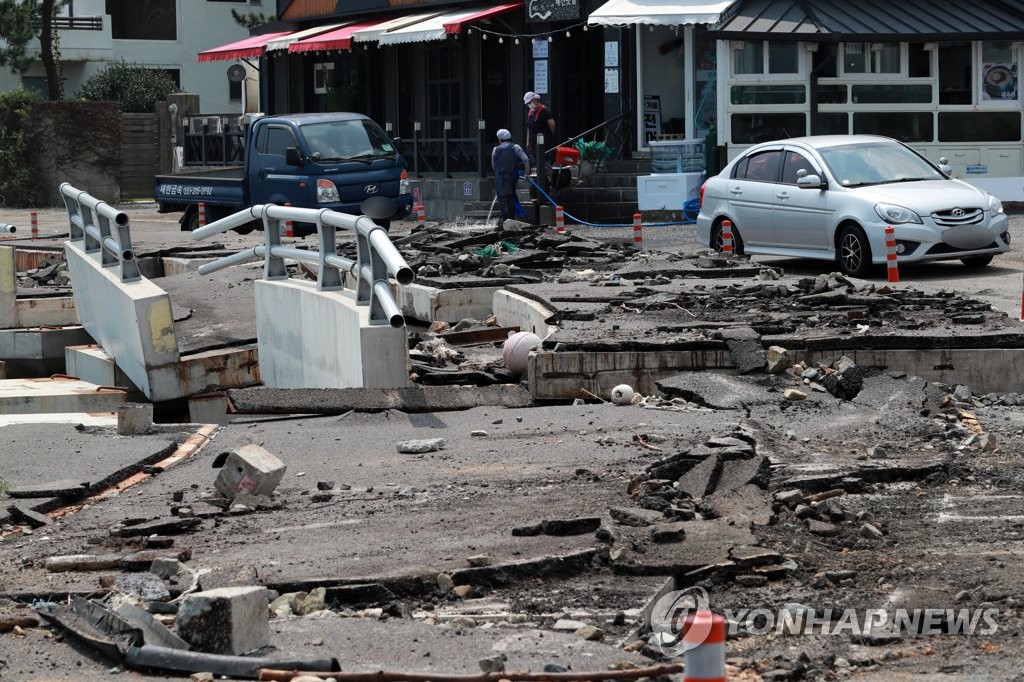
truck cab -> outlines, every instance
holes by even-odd
[[[373,121],[361,113],[330,113],[264,117],[255,121],[250,132],[246,155],[246,184],[250,204],[290,204],[294,206],[330,209],[351,214],[366,214],[380,222],[403,218],[411,212],[412,204],[408,176],[401,158],[387,134]]]
[[[354,215],[366,215],[387,228],[392,219],[402,219],[411,213],[413,201],[404,161],[388,135],[374,121],[362,114],[344,112],[275,115],[255,118],[246,126],[241,165],[155,177],[154,196],[162,213],[179,211],[183,213],[180,222],[183,230],[195,230],[201,223],[201,207],[209,220],[217,220],[254,205],[267,204],[289,205],[300,208],[329,209]],[[295,230],[301,234],[313,232],[314,226],[295,223]],[[243,232],[262,227],[257,220],[235,230]]]

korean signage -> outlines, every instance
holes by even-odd
[[[580,16],[578,0],[527,0],[527,22],[571,21],[578,20]]]

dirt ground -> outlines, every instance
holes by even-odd
[[[201,447],[166,470],[142,469],[135,485],[71,510],[43,529],[7,521],[0,542],[0,617],[33,617],[34,606],[127,591],[123,570],[50,572],[47,558],[87,553],[124,553],[146,542],[112,534],[126,524],[173,520],[180,506],[191,506],[200,524],[169,536],[190,555],[164,602],[186,591],[195,575],[200,588],[259,583],[279,594],[327,588],[327,609],[303,616],[281,614],[271,620],[271,648],[263,654],[337,658],[343,670],[479,674],[481,659],[505,654],[507,671],[538,670],[550,664],[583,671],[680,661],[656,634],[668,592],[707,595],[709,608],[727,617],[730,680],[1020,680],[1024,649],[1020,644],[1024,507],[1024,404],[896,373],[866,372],[858,394],[843,400],[791,370],[782,374],[753,373],[711,386],[694,382],[696,397],[621,406],[602,401],[417,414],[389,411],[281,418],[239,415]],[[12,486],[79,476],[76,458],[86,452],[92,481],[193,436],[198,424],[150,436],[145,448],[105,428],[4,426],[0,478]],[[132,670],[43,621],[0,633],[0,680],[182,679],[182,675]],[[211,504],[216,454],[249,443],[259,443],[289,466],[271,504],[229,513]],[[599,529],[569,535],[531,534],[542,521],[599,518]],[[399,454],[397,441],[443,437],[444,448],[420,455]],[[917,624],[895,629],[890,621],[903,612]],[[598,636],[563,623],[566,619],[597,627]],[[469,558],[481,555],[491,564],[473,568]],[[974,627],[956,624],[962,614]]]

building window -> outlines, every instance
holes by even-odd
[[[1019,111],[976,111],[974,112],[939,112],[938,117],[938,138],[940,142],[986,142],[990,141],[1019,142],[1021,138],[1021,115]]]
[[[234,102],[240,102],[242,98],[242,81],[229,81],[229,101]]]
[[[909,143],[916,142],[932,142],[934,135],[934,121],[932,112],[868,112],[858,113],[853,114],[853,134],[871,134],[887,136]]]
[[[732,114],[731,119],[732,141],[735,144],[749,144],[806,135],[806,116],[802,113],[778,113],[776,114]]]
[[[335,84],[335,63],[315,63],[313,66],[313,78],[314,94],[326,94]]]
[[[799,72],[799,51],[800,43],[793,41],[771,41],[750,40],[746,41],[733,41],[732,46],[734,75],[795,74]]]
[[[843,66],[845,74],[901,74],[900,43],[886,43],[850,42],[843,45]]]
[[[462,56],[458,50],[448,44],[427,50],[427,81],[426,85],[427,101],[427,135],[433,137],[442,137],[445,121],[451,121],[450,135],[457,136],[462,135],[462,107],[463,95]]]
[[[140,40],[177,40],[175,0],[149,0],[142,2],[135,0],[106,0],[106,12],[111,18],[111,35],[113,39]]]
[[[939,73],[939,104],[972,104],[972,46],[970,42],[956,42],[940,43],[938,47]]]

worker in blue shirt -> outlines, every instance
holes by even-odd
[[[515,206],[516,186],[520,175],[518,165],[522,164],[525,177],[529,177],[531,169],[529,157],[520,145],[511,142],[511,132],[504,128],[497,131],[498,144],[492,149],[491,162],[495,175],[495,192],[500,214],[500,226],[505,220],[516,216]]]

